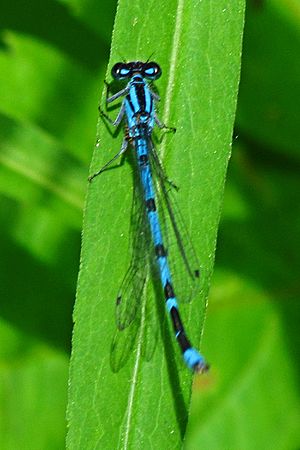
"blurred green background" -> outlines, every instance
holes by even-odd
[[[79,263],[81,224],[89,164],[96,134],[97,108],[108,57],[116,2],[111,0],[85,0],[43,1],[2,0],[0,23],[0,161],[1,214],[0,391],[0,449],[64,449],[67,384],[72,324],[71,318]],[[209,376],[195,378],[191,416],[185,447],[189,449],[279,449],[296,450],[300,448],[299,378],[300,374],[300,309],[298,305],[300,261],[300,145],[299,130],[300,58],[300,4],[298,0],[248,1],[247,8],[241,81],[232,158],[229,168],[213,278],[202,350],[213,364]]]

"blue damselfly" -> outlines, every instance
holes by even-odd
[[[90,181],[100,174],[114,161],[124,153],[130,144],[135,150],[137,171],[139,175],[135,189],[134,202],[140,205],[133,208],[136,215],[135,222],[136,228],[133,240],[133,250],[131,262],[122,283],[116,302],[117,327],[122,331],[131,324],[136,315],[142,299],[149,267],[147,257],[155,261],[165,298],[166,307],[170,315],[174,330],[176,339],[182,352],[186,365],[195,372],[204,372],[209,368],[204,358],[191,344],[186,334],[178,309],[177,297],[182,301],[188,301],[195,293],[199,285],[200,269],[189,236],[185,231],[183,237],[180,230],[183,226],[182,219],[178,220],[178,208],[173,209],[173,203],[167,185],[172,189],[177,188],[166,176],[154,147],[152,133],[155,124],[161,129],[175,130],[167,127],[157,117],[155,105],[159,100],[159,96],[151,89],[150,82],[159,78],[161,74],[161,69],[157,63],[136,61],[127,63],[116,63],[112,69],[112,75],[115,80],[128,80],[126,87],[105,100],[107,105],[122,97],[122,103],[118,115],[114,121],[101,110],[101,114],[114,126],[118,127],[125,118],[125,133],[121,147],[118,153],[97,172],[89,177]],[[180,273],[180,286],[176,271],[176,262],[172,254],[172,248],[168,249],[169,233],[173,234],[175,243],[177,247],[177,259],[180,258],[184,273]],[[147,241],[147,236],[152,243],[149,247]]]

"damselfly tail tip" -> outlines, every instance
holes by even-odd
[[[194,372],[197,373],[202,374],[208,372],[208,371],[210,367],[205,361],[200,361],[202,362],[198,362],[194,367]]]
[[[209,368],[209,366],[206,362],[203,356],[199,354],[197,350],[194,348],[188,348],[184,353],[183,355],[186,365],[192,370],[196,373],[200,373],[201,374],[207,372]]]

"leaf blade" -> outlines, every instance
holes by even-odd
[[[159,320],[159,332],[157,348],[150,362],[142,360],[143,317],[136,348],[126,366],[118,374],[112,374],[109,365],[110,340],[114,332],[114,299],[128,261],[125,251],[128,232],[132,184],[130,163],[121,168],[110,170],[93,183],[87,198],[82,253],[82,260],[75,315],[74,347],[70,372],[69,423],[68,448],[93,448],[98,445],[107,448],[127,448],[142,444],[147,448],[158,445],[162,448],[180,448],[187,421],[192,377],[183,364],[165,313],[162,298],[155,303]],[[181,309],[187,328],[195,342],[199,340],[204,317],[205,303],[213,261],[213,254],[227,162],[229,156],[239,74],[240,50],[243,21],[243,1],[236,1],[231,10],[226,9],[225,1],[216,6],[199,2],[193,4],[165,2],[160,5],[161,23],[153,20],[153,5],[136,2],[122,1],[119,6],[113,39],[111,64],[117,62],[118,54],[126,55],[126,59],[147,59],[152,52],[159,36],[161,45],[154,57],[167,70],[157,85],[164,107],[161,116],[166,123],[177,127],[176,136],[166,137],[160,151],[168,172],[182,188],[180,207],[187,206],[185,199],[189,198],[187,218],[191,230],[198,222],[197,233],[192,233],[205,271],[202,295],[189,309]],[[99,127],[100,144],[103,149],[114,148],[112,155],[117,153],[122,136],[114,140],[105,134],[101,121]],[[210,66],[200,68],[195,50],[204,54],[209,53]],[[108,157],[95,152],[91,172],[95,171]],[[220,65],[219,50],[223,44],[225,35],[226,51]],[[191,95],[196,90],[201,92],[201,108],[195,96]],[[224,124],[218,108],[226,111]],[[223,72],[227,68],[227,74],[225,88],[223,82]],[[203,178],[198,177],[199,160]],[[191,48],[190,43],[194,38],[196,47]],[[103,380],[103,386],[99,389],[99,380]],[[99,199],[103,199],[103,205],[99,204]],[[200,33],[197,26],[201,22]]]

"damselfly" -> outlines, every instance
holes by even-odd
[[[118,63],[113,66],[111,74],[115,80],[128,80],[126,87],[110,97],[106,96],[106,104],[110,104],[119,98],[124,97],[118,115],[114,121],[101,110],[102,115],[114,126],[118,127],[125,118],[125,134],[120,151],[97,172],[89,177],[90,181],[103,172],[108,166],[125,152],[129,144],[134,148],[138,175],[137,185],[134,190],[135,234],[133,238],[133,251],[130,266],[123,280],[116,302],[117,327],[121,330],[127,328],[133,321],[140,306],[151,261],[154,260],[164,294],[166,306],[172,322],[176,339],[182,352],[186,365],[195,372],[203,372],[207,370],[208,366],[204,358],[191,344],[186,334],[178,309],[177,297],[182,301],[187,301],[194,295],[199,284],[200,270],[189,236],[185,231],[183,237],[178,222],[182,223],[179,212],[174,212],[173,205],[167,184],[174,188],[173,184],[167,179],[153,144],[152,133],[155,124],[162,129],[167,127],[157,117],[155,105],[160,100],[158,95],[151,89],[150,82],[159,78],[161,74],[161,69],[157,63],[136,61],[127,63]],[[185,274],[179,273],[180,285],[176,270],[176,261],[172,254],[172,248],[167,249],[170,239],[172,233],[177,249],[177,259],[180,259]],[[152,244],[149,247],[148,237]]]

